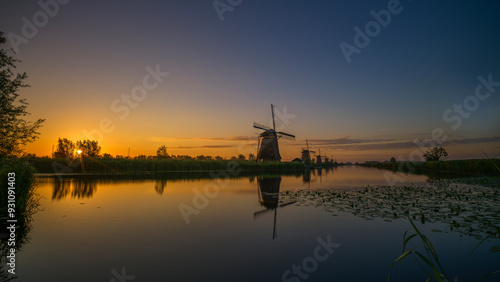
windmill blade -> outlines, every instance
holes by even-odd
[[[308,151],[311,153],[316,153],[316,151]]]
[[[254,123],[253,127],[256,128],[264,130],[273,131],[273,129],[269,127],[259,124],[255,122]]]
[[[297,202],[298,201],[293,201],[279,205],[280,208],[293,204]]]
[[[295,135],[290,134],[282,132],[278,132],[276,133],[282,135],[282,137],[285,137],[287,139],[295,140]]]
[[[274,111],[274,106],[275,105],[271,104],[272,114],[273,128],[274,132],[275,130],[275,126]]]
[[[289,140],[295,141],[295,138],[284,135],[280,135],[277,137]]]
[[[263,215],[268,212],[275,210],[270,208],[269,209],[265,209],[260,211],[254,212],[254,219],[256,219],[258,217]]]

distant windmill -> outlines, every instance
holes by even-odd
[[[321,149],[319,149],[319,153],[316,157],[316,164],[322,164],[322,158],[326,158],[326,156],[322,156],[321,153]]]
[[[279,152],[278,139],[282,137],[288,139],[295,140],[295,136],[287,133],[282,132],[278,132],[275,130],[274,109],[274,105],[271,104],[273,125],[273,128],[268,127],[254,122],[254,128],[265,130],[259,136],[258,148],[257,161],[281,161],[281,157]]]
[[[308,140],[306,138],[306,149],[302,149],[302,161],[305,163],[310,163],[311,161],[311,154],[309,153],[317,153],[314,151],[310,151],[309,148],[308,144]]]

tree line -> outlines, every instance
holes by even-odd
[[[52,155],[53,158],[67,158],[72,159],[82,157],[86,158],[89,157],[93,158],[120,159],[162,159],[185,160],[224,160],[226,159],[220,156],[200,155],[194,157],[187,155],[170,155],[167,151],[167,147],[164,145],[159,146],[156,152],[156,155],[146,155],[142,154],[134,157],[120,155],[112,156],[111,154],[105,153],[101,154],[101,147],[98,143],[98,141],[90,140],[79,140],[74,142],[66,138],[59,138],[58,142]],[[244,161],[246,160],[253,161],[257,160],[254,154],[250,153],[248,157],[242,154],[230,158],[228,159]]]

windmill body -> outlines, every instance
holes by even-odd
[[[257,161],[274,161],[281,162],[281,156],[279,151],[278,140],[276,133],[271,131],[266,130],[259,135],[259,151],[257,155]]]
[[[254,128],[265,130],[259,135],[258,147],[257,160],[262,162],[267,161],[272,161],[281,162],[281,156],[279,150],[278,139],[282,137],[287,138],[294,140],[296,136],[286,133],[282,132],[278,132],[275,130],[274,113],[274,105],[271,105],[272,111],[273,128],[268,127],[254,122]]]
[[[321,153],[321,149],[319,149],[319,153],[316,157],[316,164],[321,164],[324,162],[321,160],[326,159],[325,163],[326,161],[327,163],[327,159],[326,156],[322,156]]]
[[[321,164],[322,162],[321,156],[319,155],[317,155],[316,162],[316,164]]]
[[[311,162],[310,151],[308,150],[302,150],[301,158],[305,163],[309,163]]]
[[[302,149],[301,156],[302,159],[304,163],[311,163],[311,153],[315,153],[315,151],[313,151],[309,150],[308,141],[306,138],[306,149]]]

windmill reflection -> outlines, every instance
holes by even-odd
[[[273,238],[274,240],[277,236],[276,228],[277,218],[277,209],[294,203],[297,201],[292,201],[285,203],[280,204],[279,197],[279,193],[281,181],[281,177],[258,177],[257,179],[259,198],[260,205],[266,208],[265,209],[254,213],[254,219],[267,213],[274,211]]]
[[[303,174],[303,184],[306,184],[307,183],[310,189],[311,177],[311,170],[310,168],[306,168]]]

